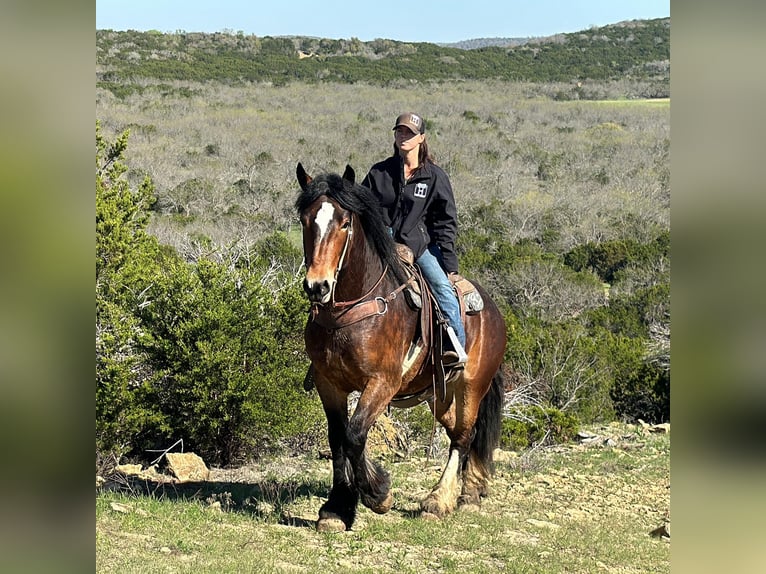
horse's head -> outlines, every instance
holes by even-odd
[[[305,172],[300,162],[295,170],[302,192],[296,203],[303,230],[303,242],[306,271],[303,286],[311,302],[325,304],[331,301],[338,274],[343,266],[353,233],[353,214],[350,210],[343,208],[337,199],[338,195],[343,193],[344,188],[353,187],[355,176],[353,169],[348,165],[342,177],[332,174],[323,174],[314,179]]]

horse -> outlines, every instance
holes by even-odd
[[[311,305],[304,333],[305,347],[313,370],[314,384],[325,412],[332,460],[332,486],[326,501],[320,508],[316,527],[321,533],[350,530],[354,522],[359,501],[375,513],[385,514],[393,505],[390,476],[377,461],[371,460],[365,448],[369,429],[390,404],[396,406],[397,400],[415,397],[414,403],[427,402],[436,420],[445,428],[450,441],[448,460],[438,482],[421,504],[421,517],[440,519],[459,508],[480,506],[482,497],[488,495],[488,482],[494,470],[493,455],[501,431],[504,384],[501,368],[506,344],[506,326],[500,311],[482,287],[475,285],[485,304],[481,312],[465,316],[467,362],[455,378],[453,391],[446,396],[431,391],[438,362],[427,360],[428,351],[413,352],[413,342],[420,332],[419,313],[401,294],[409,280],[388,228],[384,225],[378,201],[369,189],[355,182],[355,171],[347,165],[342,176],[335,173],[323,173],[311,178],[299,162],[295,171],[300,190],[294,205],[301,221],[305,268],[303,287]],[[352,417],[348,415],[348,396],[357,390],[360,394]]]

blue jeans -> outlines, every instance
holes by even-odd
[[[441,251],[437,245],[431,245],[416,261],[432,292],[441,310],[456,333],[457,337],[464,349],[466,342],[465,332],[461,317],[458,299],[448,278],[441,264]]]

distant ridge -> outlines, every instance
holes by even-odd
[[[364,42],[357,38],[333,39],[299,36],[261,37],[230,32],[208,33],[178,31],[174,33],[96,30],[96,71],[98,85],[125,94],[124,85],[134,84],[137,78],[150,78],[160,81],[181,80],[185,81],[268,82],[279,85],[297,81],[314,82],[369,82],[381,85],[423,81],[486,80],[575,83],[586,81],[623,80],[652,82],[651,94],[666,94],[669,89],[670,59],[670,18],[650,20],[634,20],[575,32],[528,38],[477,38],[449,44],[398,41],[383,39]]]
[[[524,45],[532,39],[531,37],[517,38],[512,38],[492,37],[490,38],[477,38],[464,40],[452,43],[437,43],[438,46],[467,50],[477,49],[487,47],[512,47]]]

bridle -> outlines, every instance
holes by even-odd
[[[371,298],[372,294],[377,290],[382,283],[389,269],[388,264],[384,265],[380,276],[373,286],[362,296],[353,300],[341,301],[335,301],[335,291],[339,274],[344,265],[354,227],[354,214],[352,213],[350,218],[349,229],[342,252],[335,270],[331,290],[331,297],[329,305],[316,302],[312,303],[310,313],[311,319],[327,329],[332,330],[347,326],[372,316],[385,314],[388,309],[388,304],[396,298],[399,293],[415,280],[411,278],[384,297],[378,296]]]

